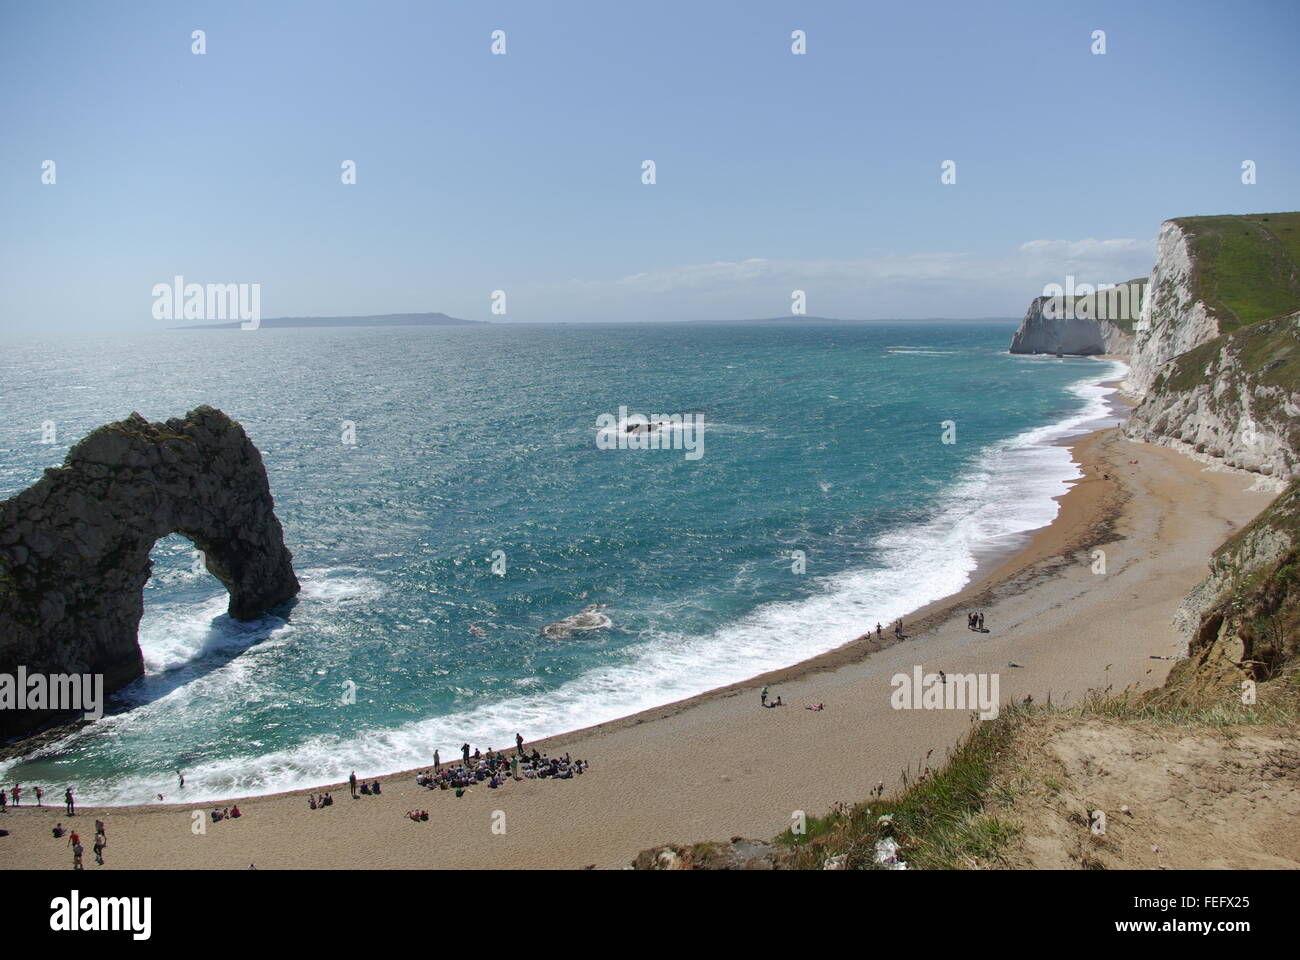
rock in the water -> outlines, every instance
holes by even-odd
[[[0,673],[15,674],[21,665],[31,674],[103,674],[105,693],[120,688],[143,674],[143,661],[136,634],[143,611],[143,589],[151,573],[150,550],[159,538],[177,532],[194,541],[211,573],[230,591],[228,613],[236,619],[249,620],[295,596],[299,589],[260,455],[241,427],[220,411],[206,405],[165,423],[150,423],[137,414],[97,429],[71,449],[62,467],[49,469],[37,483],[0,505]],[[50,712],[0,710],[0,737],[28,732],[50,716]]]

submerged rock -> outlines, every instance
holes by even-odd
[[[144,673],[137,632],[143,609],[143,590],[151,571],[150,551],[157,539],[176,532],[188,537],[202,553],[206,568],[229,590],[229,616],[246,621],[295,596],[299,589],[260,455],[240,425],[218,410],[203,405],[182,418],[154,424],[133,413],[128,419],[98,428],[71,449],[62,467],[48,469],[36,484],[0,504],[0,673],[15,674],[20,665],[30,674],[103,674],[105,693],[122,687]],[[49,718],[52,712],[0,710],[0,737],[26,733]]]

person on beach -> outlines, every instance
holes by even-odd
[[[524,752],[523,748],[524,746],[524,740],[521,734],[517,732],[515,740],[516,740],[517,754],[518,756],[522,756]]]
[[[84,870],[82,859],[84,853],[84,849],[79,841],[72,846],[74,857],[74,870]]]
[[[980,632],[984,632],[985,628],[984,623],[984,615],[981,611],[977,616],[978,618],[978,628]]]
[[[185,783],[184,775],[182,770],[178,769],[176,771],[179,783],[179,788],[183,788]]]
[[[70,786],[65,791],[65,798],[66,814],[69,816],[75,816],[75,806],[73,792]]]
[[[6,792],[2,786],[0,786],[0,812],[3,812],[7,810],[7,796]]]
[[[37,806],[40,807],[44,804],[42,802],[43,796],[43,792],[42,788],[38,784],[34,789],[36,797]]]
[[[349,783],[351,795],[353,799],[358,798],[357,781],[355,771],[352,771],[349,778]]]
[[[435,773],[440,767],[440,754],[439,750],[435,749],[434,756],[434,765]]]
[[[22,790],[21,785],[15,784],[12,788],[11,793],[13,801],[13,805],[16,807],[20,805],[20,799]]]
[[[882,625],[878,622],[876,625],[876,630],[877,640],[882,639]]]
[[[60,821],[52,830],[52,836],[57,839],[62,837],[64,833],[64,829],[63,825]]]
[[[518,781],[520,778],[518,774],[519,762],[519,757],[517,756],[511,758],[510,765],[512,779]]]
[[[768,688],[767,686],[763,686],[760,692],[760,700],[762,706],[767,706]]]
[[[102,834],[97,834],[92,848],[98,865],[104,865],[103,852],[105,845],[104,839]]]
[[[468,766],[469,762],[470,745],[467,743],[463,743],[461,750],[464,764]]]

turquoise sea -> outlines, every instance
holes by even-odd
[[[158,541],[140,636],[148,674],[113,700],[110,716],[0,771],[1,780],[75,786],[82,803],[136,803],[174,794],[176,768],[187,771],[186,800],[269,792],[413,767],[455,754],[462,742],[499,747],[612,719],[818,655],[964,586],[982,556],[1011,549],[1056,515],[1054,500],[1077,474],[1059,440],[1112,417],[1102,382],[1124,369],[1114,361],[1009,356],[1013,322],[575,325],[169,332],[119,338],[8,339],[0,356],[0,499],[27,487],[91,429],[134,412],[162,420],[211,403],[241,422],[262,453],[303,591],[297,603],[248,624],[228,619],[222,586],[193,567],[193,546],[177,535]],[[629,412],[703,415],[704,456],[689,460],[682,450],[604,450],[596,444],[598,416]],[[46,421],[57,427],[56,443],[41,443]]]

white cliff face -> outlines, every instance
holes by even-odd
[[[1132,338],[1128,333],[1108,319],[1085,315],[1073,316],[1048,316],[1045,307],[1049,302],[1049,297],[1039,296],[1032,301],[1020,326],[1013,336],[1010,352],[1014,354],[1054,354],[1058,352],[1073,355],[1128,354],[1132,348]]]
[[[1245,357],[1250,348],[1272,343],[1268,353],[1279,358],[1290,344],[1300,344],[1300,312],[1242,328],[1204,348],[1165,365],[1123,427],[1127,437],[1179,449],[1272,479],[1277,487],[1300,476],[1300,393],[1293,384],[1268,382],[1266,370],[1250,369]]]
[[[1221,334],[1219,323],[1195,293],[1195,262],[1187,235],[1175,221],[1167,221],[1161,225],[1157,247],[1157,261],[1151,276],[1143,309],[1135,330],[1129,373],[1122,386],[1123,392],[1140,399],[1151,386],[1162,366],[1173,358],[1215,338]]]

